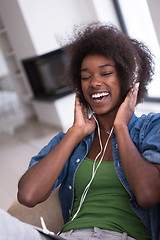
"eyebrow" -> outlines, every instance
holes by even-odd
[[[106,64],[99,66],[99,68],[103,68],[108,66],[115,67],[114,65],[110,64]]]
[[[108,67],[108,66],[112,67],[116,67],[114,65],[110,64],[106,64],[98,66],[100,68]],[[89,68],[85,68],[81,69],[81,72],[89,70],[87,69]]]

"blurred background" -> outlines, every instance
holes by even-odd
[[[160,2],[157,0],[96,0],[35,0],[0,0],[0,183],[0,208],[7,210],[16,197],[17,187],[17,183],[19,179],[26,170],[31,157],[39,152],[42,147],[47,144],[52,137],[60,131],[66,131],[73,121],[74,103],[74,95],[61,80],[60,76],[66,67],[69,60],[67,56],[61,51],[58,39],[67,39],[67,37],[72,31],[74,25],[96,21],[108,22],[113,24],[130,36],[146,43],[155,56],[155,72],[154,79],[148,89],[148,95],[144,102],[136,107],[136,114],[139,115],[150,112],[160,112],[160,30],[159,26],[160,18]]]

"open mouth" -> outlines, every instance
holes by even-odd
[[[102,92],[100,93],[96,93],[91,95],[92,99],[96,102],[101,102],[106,99],[109,94],[108,92]]]

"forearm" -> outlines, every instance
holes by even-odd
[[[71,153],[76,146],[83,138],[83,134],[81,134],[80,130],[71,128],[68,131],[64,137],[56,147],[52,150],[42,159],[38,163],[28,170],[20,180],[18,186],[18,198],[21,203],[25,205],[32,206],[36,205],[36,204],[45,200],[51,192],[54,185]]]
[[[135,193],[137,200],[141,206],[145,207],[149,207],[154,205],[160,201],[160,172],[158,168],[154,165],[150,163],[145,159],[143,157],[139,152],[129,135],[128,127],[125,125],[114,126],[114,130],[116,135],[120,157],[123,169],[126,176],[128,182],[133,192]]]

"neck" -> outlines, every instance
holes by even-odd
[[[100,129],[101,131],[106,133],[110,133],[111,130],[113,126],[116,115],[117,114],[110,116],[100,115],[96,115],[96,118],[99,124]]]

